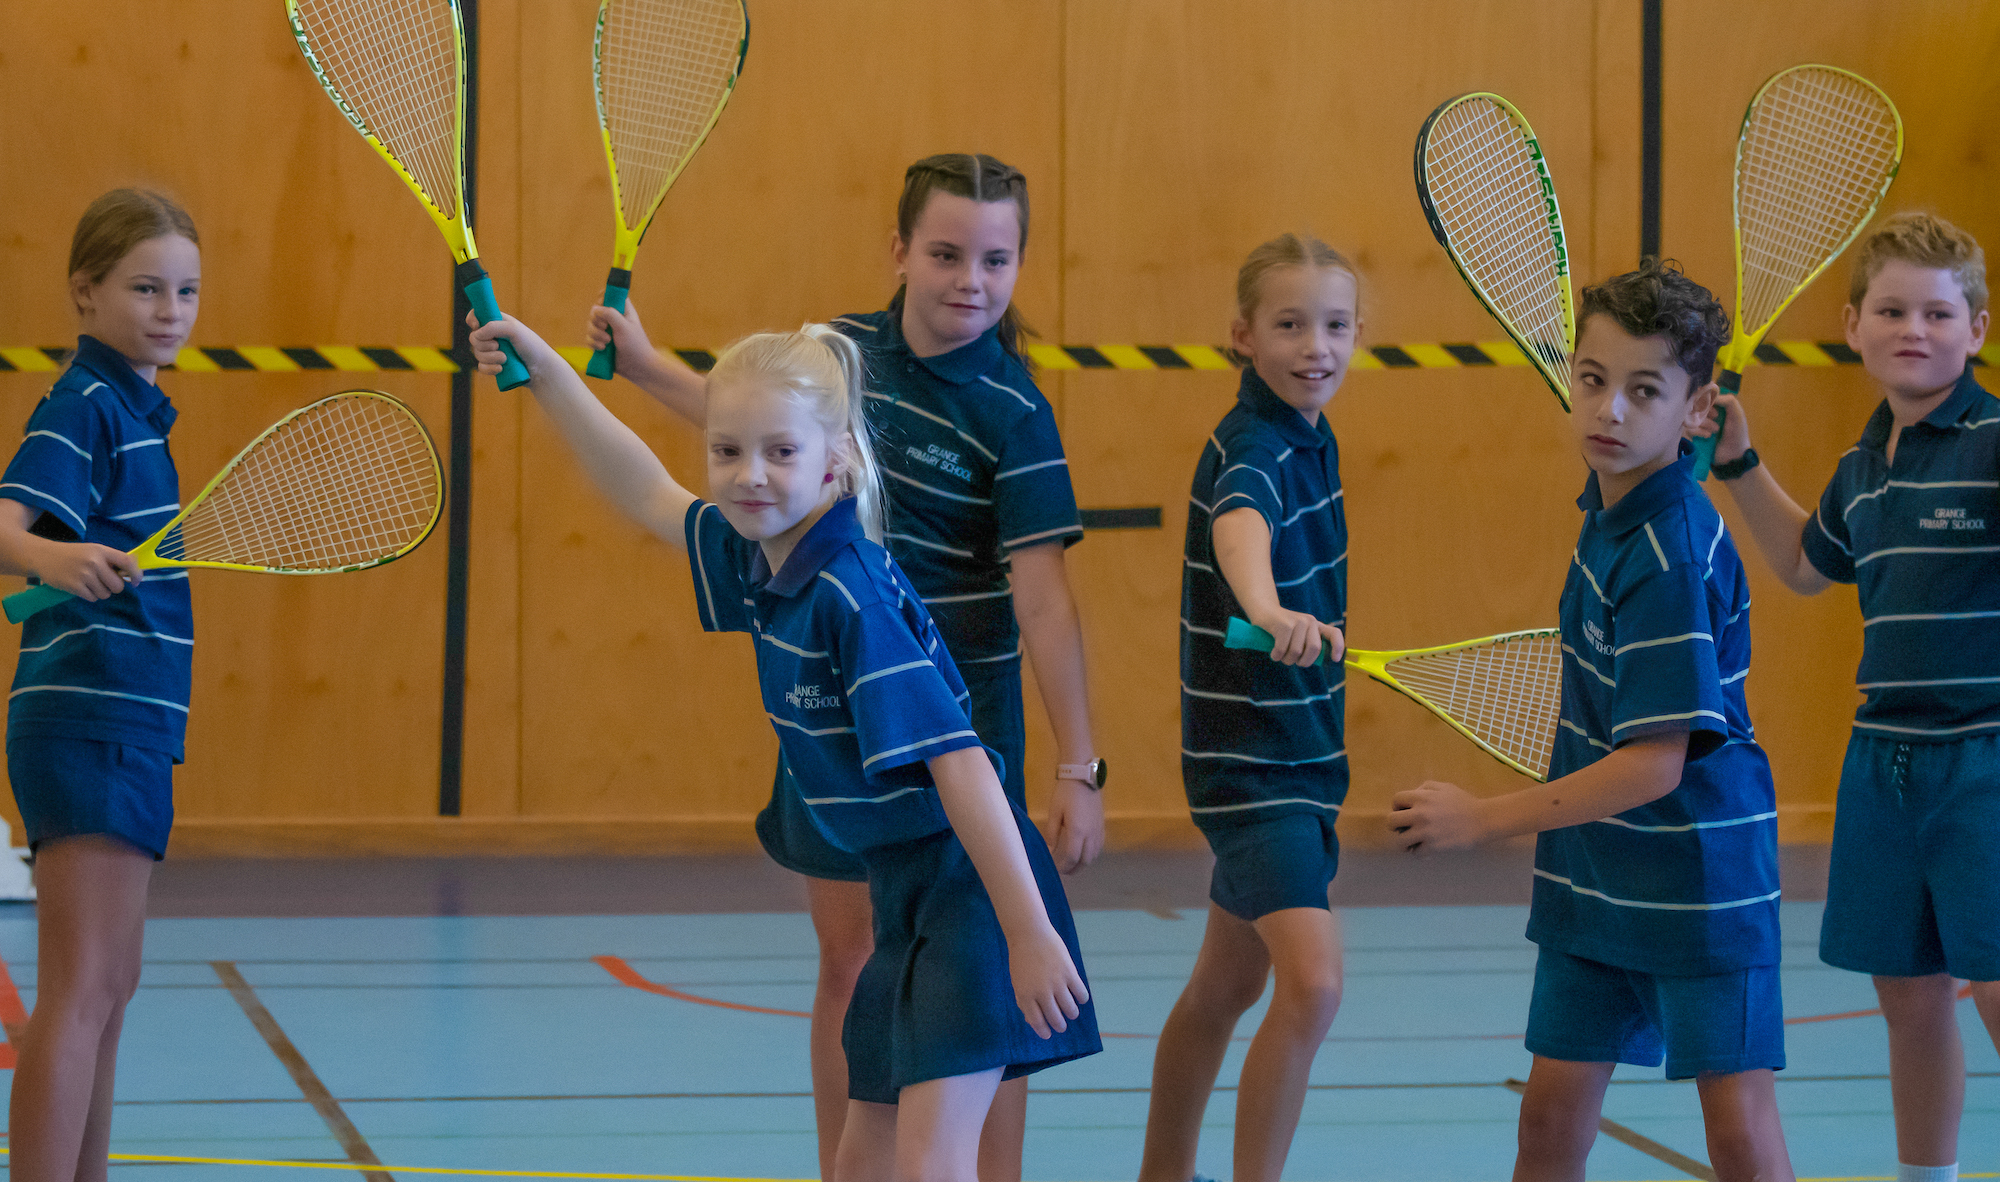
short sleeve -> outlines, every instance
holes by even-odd
[[[1841,495],[1842,483],[1837,473],[1823,494],[1820,504],[1803,528],[1801,541],[1804,553],[1815,569],[1830,580],[1843,583],[1856,582],[1856,568]]]
[[[1003,444],[995,469],[993,499],[999,542],[1003,551],[1058,541],[1071,545],[1082,537],[1082,530],[1068,465],[1051,410],[1044,404],[1022,417]]]
[[[684,524],[699,617],[705,631],[753,631],[749,608],[747,578],[752,544],[732,528],[715,505],[698,499],[689,506]]]
[[[1706,588],[1700,569],[1682,564],[1643,579],[1613,604],[1614,652],[1610,731],[1614,747],[1647,735],[1690,731],[1688,759],[1699,759],[1727,740],[1727,720]]]
[[[108,482],[111,450],[102,418],[84,396],[58,393],[44,400],[31,415],[22,444],[0,480],[0,496],[26,504],[54,518],[81,540],[87,533],[86,521],[92,505]]]
[[[1231,452],[1232,458],[1217,476],[1210,508],[1211,522],[1229,512],[1246,507],[1256,509],[1264,519],[1275,544],[1284,513],[1275,461],[1260,447],[1250,447]]]
[[[931,628],[928,649],[897,610],[885,603],[872,603],[848,614],[840,633],[840,665],[865,777],[871,784],[900,786],[932,783],[923,761],[954,750],[982,746],[964,707],[950,689],[936,661],[945,651]]]

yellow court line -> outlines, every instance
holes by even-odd
[[[212,1164],[255,1167],[333,1170],[348,1172],[376,1172],[463,1176],[604,1180],[611,1182],[815,1182],[810,1179],[783,1179],[730,1176],[568,1172],[404,1166],[349,1162],[319,1162],[111,1153],[107,1158],[112,1161],[165,1163],[170,1164]],[[0,1156],[11,1151],[0,1147]]]

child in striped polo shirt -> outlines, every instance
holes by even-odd
[[[1857,687],[1866,695],[1856,714],[1839,788],[1821,956],[1828,965],[1872,974],[1887,1024],[1899,1154],[1904,1182],[1947,1182],[1956,1177],[1957,1137],[1964,1099],[1964,1057],[1955,1015],[1959,979],[1966,979],[1989,1033],[2000,1047],[2000,566],[2000,402],[1980,387],[1970,366],[1989,325],[1983,252],[1971,235],[1926,213],[1894,216],[1865,240],[1857,254],[1844,320],[1846,339],[1884,392],[1858,443],[1842,456],[1814,514],[1794,503],[1751,449],[1747,419],[1730,397],[1714,470],[1742,512],[1759,549],[1788,588],[1810,596],[1837,582],[1858,584],[1864,642]]]
[[[1070,913],[1049,847],[1019,805],[1011,802],[967,713],[967,688],[917,592],[881,544],[883,496],[865,414],[861,347],[828,325],[748,337],[723,352],[708,380],[705,430],[712,504],[677,483],[642,441],[607,411],[558,353],[509,317],[479,328],[471,339],[483,372],[499,371],[499,338],[511,339],[531,374],[530,390],[595,482],[619,510],[662,540],[689,551],[703,628],[752,634],[765,712],[779,735],[787,791],[824,840],[864,863],[874,918],[874,950],[861,972],[843,1027],[849,1102],[834,1173],[841,1178],[919,1177],[975,1182],[982,1126],[1000,1083],[1101,1049]]]
[[[1750,660],[1748,583],[1723,522],[1691,477],[1691,452],[1681,436],[1706,418],[1717,390],[1710,377],[1729,319],[1710,294],[1675,269],[1652,262],[1582,292],[1582,322],[1572,363],[1572,426],[1591,472],[1579,503],[1586,515],[1561,600],[1562,706],[1547,784],[1480,800],[1454,785],[1433,782],[1396,794],[1391,822],[1405,848],[1427,852],[1461,848],[1507,836],[1539,832],[1529,935],[1540,947],[1526,1042],[1535,1059],[1521,1111],[1516,1179],[1580,1179],[1597,1131],[1604,1092],[1617,1062],[1665,1066],[1668,1077],[1697,1080],[1713,1166],[1721,1179],[1792,1179],[1776,1106],[1774,1071],[1784,1066],[1774,791],[1767,758],[1754,741],[1743,690]]]

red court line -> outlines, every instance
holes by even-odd
[[[0,956],[0,1029],[4,1029],[7,1040],[6,1044],[0,1044],[0,1070],[14,1068],[16,1064],[16,1052],[15,1041],[27,1022],[27,1013],[4,958]]]
[[[714,999],[676,989],[650,981],[617,956],[601,955],[591,959],[621,983],[635,989],[695,1004],[748,1012],[806,1018],[811,1018],[810,1012],[754,1006]],[[1520,1034],[1483,1035],[1399,1036],[1382,1039],[1334,1039],[1329,1041],[1462,1041],[1517,1040],[1525,1036]],[[1881,1009],[1870,1009],[1787,1018],[1784,1024],[1794,1025],[1879,1016]],[[1158,1038],[1157,1034],[1101,1032],[1100,1038],[1145,1039]],[[11,983],[6,981],[4,962],[0,962],[0,987],[11,993]],[[1972,996],[1969,983],[1958,991],[1957,997],[1961,1000]],[[0,1011],[4,1011],[5,997],[0,995]],[[1240,1036],[1232,1041],[1244,1041],[1248,1036]],[[11,1047],[1,1049],[11,1055]]]

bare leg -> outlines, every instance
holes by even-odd
[[[1956,1018],[1956,981],[1947,974],[1922,977],[1874,977],[1874,983],[1889,1030],[1891,1083],[1899,1160],[1908,1165],[1942,1166],[1955,1163],[1965,1087],[1964,1055]]]
[[[979,1138],[1003,1070],[997,1067],[981,1072],[927,1081],[902,1088],[897,1106],[894,1182],[978,1182]]]
[[[1563,1061],[1537,1055],[1534,1060],[1521,1108],[1514,1182],[1583,1182],[1588,1155],[1597,1135],[1603,1097],[1616,1064]]]
[[[1255,926],[1211,904],[1203,942],[1189,981],[1165,1023],[1157,1045],[1140,1178],[1142,1182],[1187,1182],[1193,1176],[1202,1118],[1238,1019],[1262,995],[1271,960]]]
[[[810,1025],[810,1059],[821,1176],[824,1180],[835,1177],[836,1159],[844,1125],[850,1118],[847,1067],[842,1042],[844,1020],[858,977],[873,950],[872,913],[867,883],[807,878],[809,909],[819,948],[819,967]]]
[[[1289,908],[1260,917],[1253,925],[1267,950],[1275,973],[1272,1002],[1248,1050],[1241,1075],[1235,1123],[1234,1176],[1237,1182],[1278,1182],[1300,1117],[1312,1063],[1340,1006],[1342,987],[1342,955],[1339,919],[1332,911],[1315,908]]]
[[[1702,1105],[1711,1165],[1722,1182],[1794,1182],[1795,1176],[1784,1139],[1775,1096],[1775,1076],[1768,1068],[1732,1074],[1706,1074],[1696,1077]]]
[[[844,1128],[837,1138],[838,1151],[836,1169],[832,1174],[823,1176],[838,1182],[884,1182],[892,1177],[895,1166],[899,1106],[861,1101],[849,1101]]]
[[[2000,981],[1970,982],[1974,1002],[1996,1050],[2000,1050]]]
[[[113,1067],[124,1008],[137,988],[141,964],[145,896],[153,865],[152,856],[109,836],[82,836],[43,842],[36,856],[38,955],[35,1008],[20,1039],[10,1107],[10,1161],[12,1182],[102,1182],[107,1177]]]
[[[1021,1182],[1028,1099],[1028,1080],[1026,1076],[1000,1083],[988,1111],[980,1139],[978,1155],[978,1182]]]

